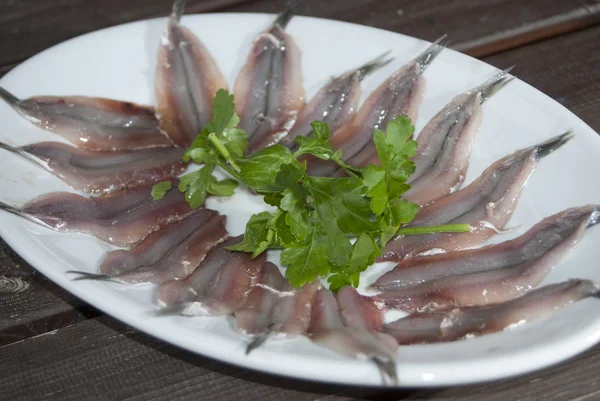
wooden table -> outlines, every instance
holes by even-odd
[[[0,240],[0,278],[18,278],[27,285],[20,293],[0,293],[0,400],[118,400],[252,400],[336,400],[362,398],[377,400],[420,399],[445,400],[600,400],[600,346],[555,367],[517,378],[486,384],[432,390],[388,391],[315,384],[248,371],[188,353],[147,336],[101,313],[62,290],[33,269]],[[600,4],[597,0],[419,0],[347,0],[327,1],[305,0],[299,14],[348,21],[398,32],[432,41],[446,32],[452,40],[452,47],[501,68],[515,65],[514,74],[563,104],[596,130],[600,131]],[[118,24],[167,14],[172,0],[0,0],[0,77],[37,52],[77,35]],[[188,12],[278,12],[282,2],[266,0],[189,0]]]

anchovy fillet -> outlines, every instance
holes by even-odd
[[[129,151],[92,151],[77,148],[57,142],[43,142],[16,148],[0,142],[0,148],[20,156],[42,167],[75,189],[92,194],[108,194],[126,189],[130,190],[141,186],[154,184],[178,175],[186,168],[182,160],[184,149],[176,148],[158,148]]]
[[[236,237],[224,242],[212,249],[197,269],[187,279],[165,282],[159,287],[158,296],[159,305],[166,307],[165,312],[193,316],[219,316],[230,315],[242,307],[249,293],[262,274],[262,270],[265,263],[265,254],[253,259],[249,253],[229,251],[226,247],[239,242],[241,238]]]
[[[83,274],[74,280],[90,279],[104,280],[129,284],[144,284],[149,283],[160,284],[167,281],[184,279],[194,272],[194,271],[213,247],[228,238],[225,226],[226,218],[211,210],[201,209],[185,219],[164,226],[151,234],[130,250],[117,250],[110,253],[101,263],[99,268],[100,274],[95,275],[76,271],[69,272]]]
[[[272,323],[270,318],[273,309],[279,300],[285,296],[293,296],[288,292],[282,291],[285,281],[277,266],[271,263],[267,262],[263,267],[262,273],[250,291],[243,306],[235,312],[235,316],[236,328],[245,335],[254,336],[260,336],[271,331]],[[248,346],[247,353],[251,351],[254,347]]]
[[[421,208],[414,220],[408,226],[412,227],[451,224],[469,224],[473,227],[469,233],[448,233],[401,236],[387,243],[385,255],[379,260],[398,260],[408,256],[414,256],[427,251],[448,251],[473,247],[479,245],[502,229],[514,211],[521,192],[540,160],[569,141],[573,135],[568,132],[536,145],[520,150],[497,161],[487,168],[478,179],[462,189]]]
[[[61,232],[74,232],[92,235],[106,242],[120,246],[129,246],[140,241],[164,224],[183,218],[192,212],[183,195],[177,191],[171,191],[162,199],[155,202],[152,198],[149,187],[142,187],[135,190],[120,193],[109,197],[89,198],[66,192],[51,193],[29,202],[20,209],[0,202],[0,210],[4,210],[20,216],[48,228]]]
[[[212,118],[212,104],[215,93],[221,88],[226,89],[228,86],[215,61],[202,43],[191,31],[179,24],[185,8],[186,0],[175,0],[168,25],[163,35],[159,49],[155,80],[156,112],[159,118],[162,128],[176,144],[183,147],[188,146]]]
[[[514,239],[481,248],[456,251],[447,253],[409,258],[403,260],[392,270],[384,274],[373,283],[370,287],[382,291],[389,291],[412,288],[424,288],[423,283],[434,283],[435,288],[440,288],[440,279],[451,277],[464,277],[469,274],[487,272],[493,270],[517,266],[543,257],[546,253],[554,251],[564,241],[574,241],[583,233],[583,229],[596,224],[598,220],[598,206],[589,205],[581,207],[568,209],[547,217],[535,225],[524,234]]]
[[[152,108],[127,102],[108,99],[79,96],[39,96],[21,100],[0,86],[0,97],[31,122],[39,127],[62,137],[81,148],[106,151],[143,149],[159,147],[172,147],[172,142],[159,127],[159,123],[155,116]]]
[[[335,132],[351,119],[355,114],[361,94],[360,83],[365,77],[391,62],[394,58],[386,59],[388,51],[361,66],[332,79],[324,86],[318,92],[300,112],[296,122],[287,135],[279,142],[291,149],[297,147],[293,140],[298,136],[309,136],[312,132],[311,122],[320,121],[328,124],[332,132]]]
[[[291,36],[283,30],[293,15],[293,4],[288,2],[285,9],[271,26],[254,40],[248,59],[239,74],[234,86],[234,95],[236,103],[236,111],[240,118],[240,127],[249,134],[248,152],[252,152],[277,142],[286,135],[289,129],[294,125],[298,113],[304,105],[304,92],[300,61],[300,52]]]
[[[392,336],[401,344],[417,344],[456,341],[467,337],[487,334],[503,330],[512,325],[524,323],[545,317],[560,309],[567,307],[571,303],[590,297],[598,297],[598,285],[588,280],[574,279],[560,283],[548,285],[532,291],[518,298],[502,303],[485,306],[480,306],[457,308],[447,312],[415,313],[394,322],[385,325],[384,332]]]
[[[454,275],[440,278],[409,288],[386,291],[376,296],[389,308],[396,308],[411,312],[432,309],[450,309],[461,306],[482,305],[504,302],[522,295],[536,287],[556,264],[567,254],[578,241],[588,227],[598,222],[599,212],[597,206],[589,205],[581,208],[570,209],[545,221],[540,231],[535,232],[532,239],[517,249],[513,247],[510,252],[501,252],[502,245],[496,246],[497,252],[496,259],[492,259],[491,264],[495,263],[499,268],[484,268],[479,271],[466,274]]]
[[[444,48],[442,41],[446,37],[442,37],[414,59],[396,71],[367,98],[354,118],[334,133],[330,140],[333,148],[341,150],[343,155],[343,160],[353,166],[362,166],[365,160],[375,149],[372,141],[375,129],[385,129],[388,121],[402,114],[406,114],[414,120],[417,114],[424,88],[424,80],[421,75],[435,58]],[[319,176],[329,176],[335,173],[338,168],[337,164],[329,161],[316,160],[310,159],[308,171],[310,175]]]
[[[354,308],[347,310],[343,309],[333,293],[329,289],[322,288],[317,293],[313,308],[310,327],[308,331],[310,340],[337,353],[353,358],[371,361],[376,364],[384,378],[397,382],[396,363],[397,342],[390,336],[384,333],[373,331],[361,324],[350,326],[344,325],[343,316],[354,313]],[[346,317],[347,321],[357,321]]]
[[[279,298],[273,307],[269,316],[268,321],[267,329],[254,338],[249,344],[247,348],[247,353],[258,347],[273,335],[289,338],[306,334],[311,321],[311,310],[315,296],[320,287],[318,284],[308,283],[297,289],[293,289],[289,283],[285,282],[282,286]]]
[[[464,179],[469,162],[471,147],[479,128],[482,117],[481,105],[514,78],[507,75],[509,69],[498,74],[483,84],[471,90],[456,97],[429,122],[418,136],[418,149],[413,159],[416,169],[407,182],[412,186],[403,196],[411,202],[421,205],[425,205],[452,192],[461,184]],[[378,164],[376,159],[368,162]]]

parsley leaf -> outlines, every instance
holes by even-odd
[[[281,192],[285,190],[290,183],[295,183],[301,178],[303,174],[301,166],[287,147],[280,145],[272,145],[272,146],[259,150],[241,162],[241,170],[239,174],[242,180],[249,186],[257,191],[264,192]],[[287,177],[280,176],[280,169],[285,171],[281,174],[288,175]],[[277,176],[281,177],[277,183]]]
[[[162,199],[166,194],[172,187],[172,185],[171,181],[164,181],[159,183],[158,183],[153,186],[151,191],[151,195],[154,201]]]
[[[418,205],[409,202],[405,199],[401,199],[390,207],[391,221],[393,225],[398,226],[408,223],[413,220],[419,210],[420,209]]]
[[[205,129],[220,136],[226,128],[231,128],[236,127],[239,123],[239,117],[236,121],[232,122],[235,112],[234,97],[228,93],[228,91],[224,89],[219,89],[216,93],[213,102],[213,116],[211,120],[207,125]]]
[[[283,191],[283,197],[280,203],[280,208],[287,212],[285,218],[285,222],[290,228],[291,232],[298,241],[302,242],[307,238],[311,231],[311,223],[308,216],[306,193],[301,185],[295,185]]]
[[[367,234],[361,234],[353,245],[351,257],[348,264],[341,269],[331,269],[335,273],[328,278],[331,291],[336,291],[343,286],[347,285],[358,286],[360,278],[360,273],[375,262],[375,258],[380,256],[380,252],[379,247],[373,237]]]
[[[246,225],[244,236],[242,241],[237,244],[226,247],[230,250],[241,251],[252,253],[256,248],[258,244],[262,240],[268,224],[272,219],[272,214],[268,212],[261,212],[252,216]]]
[[[360,272],[356,272],[352,273],[337,273],[329,276],[327,280],[330,285],[329,288],[331,291],[336,292],[340,289],[345,286],[349,286],[358,287],[360,279]]]
[[[420,208],[401,197],[411,187],[405,182],[416,168],[410,158],[416,153],[417,143],[410,139],[414,132],[411,120],[403,115],[389,122],[385,131],[375,130],[373,139],[380,162],[379,166],[354,167],[344,163],[342,151],[332,149],[330,127],[325,123],[316,121],[312,123],[312,133],[306,137],[299,136],[294,140],[299,146],[295,152],[281,145],[272,145],[245,157],[249,136],[238,127],[240,120],[236,114],[233,96],[225,90],[218,90],[213,101],[213,117],[197,136],[183,155],[183,162],[203,164],[200,169],[181,177],[178,187],[192,208],[201,207],[208,194],[219,196],[233,196],[239,181],[264,198],[264,202],[277,208],[273,213],[264,212],[253,215],[247,223],[243,239],[227,249],[251,253],[253,258],[269,249],[282,249],[281,261],[286,267],[285,274],[292,286],[297,287],[321,277],[327,277],[333,291],[347,285],[358,286],[361,273],[374,263],[387,242],[396,235],[422,234],[427,232],[466,231],[464,225],[428,227],[402,227],[413,219]],[[332,178],[307,176],[307,163],[312,157],[332,161],[344,169],[350,177]],[[152,192],[153,199],[162,198],[171,188],[170,180],[154,185]],[[233,177],[219,180],[212,174],[218,165]],[[352,244],[351,237],[357,240]]]
[[[293,287],[300,287],[308,282],[312,282],[319,276],[327,276],[332,268],[342,267],[348,262],[352,247],[346,235],[334,226],[326,227],[316,223],[307,241],[298,244],[284,249],[281,255],[281,263],[287,265],[285,275]]]
[[[205,163],[210,161],[214,161],[215,156],[211,151],[211,145],[208,136],[210,132],[209,130],[205,128],[198,134],[186,151],[181,159],[188,164],[192,159],[196,164]]]
[[[330,128],[325,122],[314,121],[316,122],[311,123],[312,129],[312,133],[308,136],[297,136],[294,141],[300,146],[294,154],[295,157],[305,154],[310,154],[324,160],[330,160],[332,155],[334,152],[329,141],[331,134]]]
[[[185,198],[191,208],[195,209],[200,207],[204,203],[207,194],[211,176],[215,166],[214,164],[207,164],[199,170],[189,173],[181,177],[178,188],[181,192],[185,192]]]
[[[371,198],[370,205],[371,210],[378,216],[384,212],[388,203],[388,190],[385,178],[386,176],[385,170],[381,167],[373,165],[368,165],[363,171],[363,183],[367,189],[366,196]]]
[[[368,199],[363,196],[363,186],[361,180],[353,177],[337,178],[307,177],[303,180],[303,184],[312,198],[315,209],[319,219],[330,224],[334,223],[341,229],[344,234],[360,234],[366,232],[373,232],[377,230],[377,223],[373,220]]]
[[[308,154],[323,160],[330,160],[342,167],[352,175],[358,175],[360,170],[346,164],[342,159],[342,152],[338,150],[334,151],[331,146],[329,139],[331,135],[330,127],[326,123],[318,121],[314,121],[311,125],[313,129],[311,134],[308,136],[297,136],[294,141],[299,145],[298,150],[294,153],[294,157],[299,157],[303,155]]]
[[[210,176],[207,190],[211,195],[218,196],[232,196],[234,193],[238,185],[237,181],[233,179],[223,179],[219,181],[214,176]]]

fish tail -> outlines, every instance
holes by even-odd
[[[365,77],[388,64],[395,59],[393,57],[385,59],[391,51],[389,49],[388,51],[380,55],[368,62],[357,68],[358,78],[359,81],[362,81]]]
[[[537,160],[541,159],[545,157],[554,151],[558,149],[571,140],[574,136],[573,132],[570,130],[564,133],[549,139],[533,147],[536,153]]]
[[[250,341],[246,347],[245,352],[246,356],[247,355],[254,350],[258,348],[269,338],[270,334],[270,332],[266,332],[256,336]]]
[[[13,206],[0,201],[0,210],[1,210],[14,214],[21,216],[23,216],[23,214],[25,214],[22,210]]]
[[[300,4],[302,0],[286,0],[283,10],[279,13],[275,20],[273,24],[277,25],[283,29],[285,28],[296,13],[298,5]]]
[[[174,0],[170,17],[170,21],[172,22],[179,23],[185,11],[186,4],[187,0]]]
[[[487,81],[475,89],[478,95],[480,100],[480,104],[482,104],[489,99],[515,78],[514,76],[508,75],[510,71],[515,67],[513,65],[497,74],[492,78]]]
[[[0,87],[0,98],[2,99],[8,104],[12,107],[17,107],[20,101],[20,99],[2,87]]]
[[[18,147],[14,147],[3,142],[0,142],[0,148],[19,156],[27,160],[28,161],[40,166],[47,170],[48,170],[48,166],[43,162],[35,157],[24,149]]]
[[[19,149],[7,144],[3,142],[0,142],[0,149],[4,149],[12,153],[20,155]]]
[[[419,73],[422,74],[428,67],[442,50],[448,46],[449,42],[447,39],[447,35],[445,34],[434,42],[426,49],[413,60],[418,64],[419,68]]]
[[[119,282],[112,277],[108,275],[104,274],[89,273],[89,272],[73,270],[68,270],[70,271],[66,271],[66,273],[71,274],[78,274],[79,276],[72,279],[72,281],[89,280],[107,281],[114,282]]]
[[[254,350],[261,346],[271,335],[275,330],[275,324],[269,324],[262,333],[255,336],[248,344],[246,348],[245,353],[247,355]]]
[[[373,363],[375,363],[381,373],[384,383],[386,378],[390,381],[392,385],[398,384],[397,372],[396,367],[396,362],[391,358],[385,358],[377,356],[372,358]]]
[[[2,210],[15,215],[26,219],[32,222],[50,229],[55,230],[57,229],[50,225],[33,214],[25,212],[25,211],[14,206],[8,204],[4,202],[0,201],[0,210]],[[51,220],[56,218],[49,216],[44,217]]]
[[[3,142],[0,142],[0,149],[3,149],[9,152],[24,158],[37,164],[39,164],[39,162],[32,157],[29,153],[22,149],[17,147],[14,147]]]

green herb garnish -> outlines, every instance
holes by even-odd
[[[163,181],[153,186],[151,193],[152,198],[156,201],[157,200],[162,199],[166,194],[172,187],[172,185],[171,181]]]
[[[417,143],[410,139],[415,129],[408,116],[401,116],[389,122],[385,131],[375,129],[374,140],[380,164],[357,168],[342,162],[342,152],[333,150],[329,141],[331,134],[329,126],[322,122],[313,122],[311,136],[295,138],[298,148],[295,152],[277,143],[246,157],[247,134],[238,128],[239,118],[235,113],[233,98],[226,90],[219,90],[214,98],[212,120],[197,137],[184,155],[183,161],[204,164],[200,169],[181,177],[178,187],[192,208],[198,208],[203,204],[207,195],[232,196],[238,181],[264,197],[266,203],[277,208],[274,213],[264,212],[254,215],[247,224],[243,240],[228,249],[251,253],[255,257],[269,249],[282,249],[281,261],[286,267],[286,276],[292,286],[299,287],[319,277],[327,277],[332,291],[347,285],[357,286],[361,273],[380,256],[385,244],[396,235],[424,234],[442,232],[467,232],[471,226],[464,224],[429,227],[402,227],[414,219],[420,207],[401,197],[411,187],[405,182],[416,168],[410,158],[416,153]],[[348,177],[338,178],[307,176],[306,162],[300,161],[305,154],[336,163],[347,172]],[[170,182],[163,182],[154,186],[152,193],[153,199],[160,199],[170,188]],[[218,165],[235,179],[217,180],[213,173]]]

